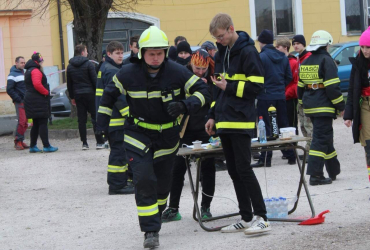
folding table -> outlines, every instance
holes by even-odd
[[[199,185],[201,162],[203,159],[215,157],[219,156],[223,154],[223,148],[194,150],[190,148],[180,148],[177,155],[182,156],[185,158],[190,185],[191,190],[194,202],[193,217],[195,221],[198,221],[200,226],[206,231],[217,231],[224,227],[208,227],[202,222],[206,222],[231,217],[239,215],[239,213],[235,213],[218,216],[207,219],[202,219],[198,203]],[[274,151],[286,149],[293,149],[297,159],[297,163],[300,175],[300,178],[297,191],[297,198],[292,209],[287,213],[292,214],[297,208],[302,186],[304,187],[305,191],[312,214],[311,218],[315,217],[315,212],[307,184],[304,177],[306,159],[307,157],[307,153],[304,147],[298,145],[298,142],[302,142],[309,141],[311,138],[301,137],[298,136],[288,140],[283,140],[279,139],[271,141],[267,141],[267,143],[252,142],[251,147],[252,152]],[[267,218],[271,221],[292,222],[301,222],[307,219],[272,218]],[[196,179],[194,184],[194,182],[190,167],[190,160],[194,160],[196,164]],[[303,152],[303,159],[301,162],[298,156],[297,149],[301,149]]]

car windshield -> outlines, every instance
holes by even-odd
[[[331,45],[333,46],[329,46],[328,51],[331,56],[333,56],[333,55],[337,50],[341,48],[341,46],[335,46]]]

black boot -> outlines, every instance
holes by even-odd
[[[261,167],[265,166],[264,161],[260,160],[256,163],[250,165],[252,166],[250,167],[254,168]],[[266,163],[266,167],[271,167],[271,160],[267,160]]]
[[[146,232],[145,235],[144,243],[143,244],[144,248],[154,248],[159,246],[159,236],[158,232]]]
[[[109,188],[109,195],[117,195],[134,194],[135,192],[135,190],[133,185],[126,185],[126,186],[120,189],[113,189]]]
[[[260,156],[260,153],[256,152],[254,152],[252,157],[254,161],[258,161]]]
[[[311,186],[320,185],[325,185],[330,184],[332,183],[332,179],[330,178],[326,178],[323,176],[315,176],[311,175],[310,178],[309,182]]]

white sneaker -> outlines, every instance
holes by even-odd
[[[243,220],[239,221],[241,222],[234,223],[228,226],[222,228],[221,231],[223,233],[235,233],[244,231],[252,226],[255,220],[255,217],[253,217],[253,218],[250,222],[246,222]]]
[[[266,221],[261,217],[259,216],[255,216],[255,220],[252,226],[246,229],[244,232],[245,235],[249,235],[265,233],[266,232],[271,231],[271,227],[270,222]]]

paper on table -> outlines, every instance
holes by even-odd
[[[211,143],[207,143],[205,144],[201,144],[202,148],[207,149],[207,146]],[[192,145],[185,145],[189,148],[195,149],[194,148],[194,146]]]

